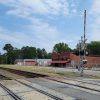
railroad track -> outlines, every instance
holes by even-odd
[[[21,98],[12,91],[0,83],[0,87],[2,87],[11,97],[15,100],[23,100]]]
[[[94,85],[100,86],[100,84],[98,84],[91,82],[87,82],[83,80],[73,79],[64,77],[65,79],[75,81],[85,83],[89,84]]]
[[[97,92],[100,92],[100,90],[95,89],[84,86],[80,86],[80,85],[66,82],[58,80],[51,78],[53,79],[46,77],[44,78],[50,80],[54,81],[65,84],[72,86],[73,86],[85,89],[90,90]],[[100,85],[94,83],[84,82],[80,80],[79,81],[77,80],[74,81],[86,83],[88,84],[100,86]],[[40,91],[42,93],[46,94],[43,90],[43,93],[42,90],[37,90],[34,86],[34,88],[24,83],[23,84],[28,86],[29,87],[34,89],[39,92]],[[58,100],[63,100],[59,98],[60,99],[55,99]],[[47,95],[49,95],[48,92]],[[34,74],[35,74],[35,73],[34,72]],[[28,79],[28,81],[29,81],[29,80]],[[51,97],[52,97],[52,96],[51,95]],[[54,98],[55,98],[55,97],[54,96]]]
[[[14,80],[23,85],[30,88],[35,90],[40,93],[45,95],[55,100],[63,100],[63,99],[49,93],[45,92],[45,91],[32,86],[27,84],[24,82],[22,82],[16,79],[14,79],[10,77],[9,79]],[[6,92],[16,100],[23,100],[9,89],[0,83],[0,86],[6,91],[8,91]],[[8,76],[2,75],[6,77]]]
[[[37,88],[27,84],[23,82],[19,81],[15,79],[15,81],[19,82],[19,83],[28,87],[37,91],[38,92],[39,92],[55,100],[63,100],[63,99],[53,95],[44,91],[40,89],[37,89]]]
[[[44,79],[47,79],[52,81],[59,82],[59,83],[67,84],[67,85],[75,86],[80,88],[87,89],[87,90],[91,90],[96,92],[100,92],[100,90],[94,89],[93,88],[89,88],[89,87],[81,86],[76,84],[72,84],[73,83],[63,82],[63,81],[59,81],[59,80],[54,79],[53,78],[51,79],[52,78],[46,77]],[[21,83],[31,88],[35,89],[37,91],[39,92],[39,90],[38,89],[35,89],[35,87],[33,87],[19,81]],[[88,82],[78,81],[78,82],[83,82],[83,83],[91,84],[91,85],[98,85],[99,86],[98,84],[88,83]],[[13,79],[11,77],[9,79],[16,80],[17,81],[16,79]],[[56,100],[60,100],[60,99],[56,99]],[[5,77],[8,77],[4,75]],[[27,81],[29,81],[28,79]],[[72,81],[74,81],[72,80]],[[76,80],[77,81],[77,80]],[[62,99],[61,100],[62,100]]]
[[[99,84],[88,82],[80,80],[68,78],[64,77],[64,78],[74,81],[85,83],[89,84],[94,85],[100,86]],[[35,75],[35,72],[33,78],[35,76],[39,76],[43,77],[47,75],[36,73]],[[6,68],[0,68],[0,69],[4,70],[8,70],[8,71],[10,70],[15,71],[13,70],[17,71],[18,71],[18,70]],[[24,73],[24,71],[20,71],[18,72]],[[12,73],[12,72],[11,71],[11,73]],[[29,72],[28,71],[28,73],[29,73]],[[30,71],[30,73],[31,73],[31,72]],[[16,73],[15,72],[15,74],[16,74]],[[25,75],[26,75],[26,74],[25,73]]]
[[[61,81],[54,79],[48,78],[44,78],[46,79],[57,82],[69,85],[74,86],[81,88],[90,90],[98,92],[100,92],[100,90],[94,89],[88,87],[82,86],[75,84],[70,83]],[[95,84],[90,84],[93,85]],[[87,82],[86,81],[86,83],[87,83]]]
[[[88,82],[80,80],[75,80],[77,79],[73,80],[74,81],[85,83],[89,84],[94,85],[100,86],[99,84]]]

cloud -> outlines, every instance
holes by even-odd
[[[15,3],[15,0],[5,0],[7,1],[3,0],[0,0],[0,3],[4,4]]]
[[[93,42],[93,39],[95,41],[99,40],[97,41],[100,41],[100,16],[99,18],[100,14],[100,9],[99,11],[100,7],[100,0],[93,0],[93,2],[90,12],[90,17],[91,15],[90,20],[92,20],[90,23],[90,38]]]
[[[95,17],[95,15],[99,15],[100,13],[100,0],[93,0],[93,3],[91,11],[94,15]]]
[[[28,9],[22,8],[22,9],[21,11],[18,7],[17,9],[11,10],[10,10],[5,14],[10,15],[12,15],[24,18],[28,18],[30,15],[30,10]],[[23,11],[22,12],[22,10],[23,10]]]
[[[2,49],[6,43],[9,43],[16,47],[20,48],[21,47],[24,45],[28,45],[32,43],[32,42],[35,43],[35,41],[34,41],[29,40],[33,38],[31,38],[27,35],[23,34],[25,33],[13,32],[8,30],[0,26],[0,42],[1,40],[0,45],[0,52],[4,53],[4,51],[2,51]]]
[[[74,8],[69,10],[70,6],[68,2],[68,0],[0,0],[0,4],[1,3],[11,8],[6,12],[7,16],[11,15],[23,18],[27,18],[30,23],[27,23],[29,24],[23,26],[24,28],[24,29],[20,31],[22,32],[18,32],[16,28],[16,31],[12,31],[8,29],[8,31],[6,28],[0,27],[0,40],[9,43],[13,44],[17,47],[25,45],[33,46],[41,48],[45,48],[48,52],[52,51],[52,47],[54,46],[54,43],[59,42],[64,42],[68,43],[72,45],[71,43],[76,43],[73,38],[73,41],[68,38],[66,39],[70,41],[66,41],[64,38],[66,37],[61,36],[62,32],[60,32],[58,28],[55,26],[50,24],[50,19],[48,22],[48,18],[53,18],[55,19],[59,17],[57,16],[68,16],[70,14],[69,11],[72,13],[77,13],[76,7],[75,4],[72,6]],[[74,36],[70,36],[71,39]],[[77,0],[73,0],[72,2],[76,1]]]
[[[17,31],[15,32],[8,30],[2,27],[0,27],[0,39],[1,41],[5,41],[5,43],[9,43],[13,44],[18,47],[20,47],[24,45],[34,46],[37,47],[42,48],[46,48],[46,50],[50,52],[51,51],[52,51],[53,42],[58,39],[59,35],[59,33],[56,28],[57,27],[53,27],[51,26],[47,23],[37,18],[33,18],[33,16],[31,20],[30,18],[31,24],[27,25],[24,26],[25,31],[24,29],[23,32],[17,32]]]
[[[36,41],[38,46],[42,48],[46,48],[46,50],[50,52],[51,50],[52,52],[52,48],[54,44],[54,40],[55,42],[58,38],[59,40],[59,35],[60,33],[56,27],[51,25],[47,22],[46,23],[43,19],[33,18],[34,17],[30,18],[31,24],[30,25],[26,25],[25,27],[28,31],[29,30],[30,33],[35,36],[35,41]]]
[[[33,17],[30,19],[31,23],[32,24],[25,26],[28,28],[35,34],[39,36],[37,37],[44,37],[44,35],[47,39],[47,37],[51,38],[49,37],[53,38],[56,38],[57,36],[58,34],[59,36],[59,33],[56,27],[52,25],[51,25],[47,22],[42,19],[39,19],[34,17],[33,19]]]
[[[17,48],[28,45],[29,46],[34,46],[40,48],[44,48],[49,52],[51,52],[55,43],[64,42],[68,44],[69,44],[70,47],[74,47],[73,46],[72,44],[76,45],[74,44],[76,43],[75,36],[73,40],[69,40],[70,37],[72,39],[69,33],[69,38],[66,37],[61,37],[61,32],[58,31],[56,27],[51,26],[47,23],[42,20],[35,18],[31,18],[33,19],[30,19],[32,23],[30,25],[26,25],[24,26],[25,30],[22,32],[17,32],[17,31],[15,32],[8,30],[2,27],[0,27],[0,40],[3,41],[5,42],[3,43],[10,43],[16,47],[19,47]],[[26,31],[27,31],[27,33],[23,33]],[[66,40],[64,39],[66,38]]]
[[[27,44],[29,42],[31,38],[27,35],[23,33],[17,32],[13,32],[6,29],[2,27],[0,27],[0,39],[1,41],[5,41],[5,43],[13,43],[19,45],[24,45],[26,43]]]
[[[0,3],[4,4],[12,8],[12,9],[7,12],[7,14],[15,15],[19,15],[18,16],[23,14],[23,15],[27,16],[28,15],[36,14],[47,15],[62,15],[60,14],[64,15],[68,15],[69,13],[68,4],[67,0],[29,0],[31,1],[25,0],[8,0],[4,1],[6,0],[1,0]]]

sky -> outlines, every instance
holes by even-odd
[[[83,34],[84,18],[84,10],[88,11],[87,12],[87,16],[86,33],[87,42],[94,41],[100,41],[100,0],[0,0],[0,52],[2,52],[2,49],[6,43],[10,43],[11,44],[15,47],[20,48],[23,46],[32,46],[38,48],[45,48],[47,52],[52,52],[53,47],[56,43],[63,42],[68,44],[71,49],[75,48],[77,43],[79,42],[80,38]]]

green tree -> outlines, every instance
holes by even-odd
[[[47,58],[47,53],[45,49],[44,48],[40,51],[42,51],[42,58],[45,59]]]
[[[6,58],[6,53],[1,55],[0,56],[0,64],[6,64],[7,59]]]
[[[0,52],[0,64],[2,64],[2,56]]]
[[[42,52],[40,48],[37,48],[37,57],[38,59],[42,59]]]
[[[8,64],[14,64],[15,60],[21,58],[21,50],[18,49],[13,47],[11,44],[5,44],[4,48],[2,49],[6,51],[7,52],[3,55],[2,56],[3,61],[1,62]]]
[[[15,48],[11,53],[11,62],[13,65],[16,59],[21,59],[22,58],[21,51],[20,49]]]
[[[33,47],[25,46],[27,47],[22,47],[21,50],[23,60],[24,59],[35,59],[36,57],[36,49],[37,48]]]
[[[57,43],[59,44],[55,44],[53,48],[53,52],[59,53],[70,52],[71,50],[66,43]]]
[[[5,44],[4,48],[2,49],[6,51],[5,58],[6,56],[6,63],[8,64],[12,64],[13,61],[11,60],[13,60],[12,57],[13,54],[12,53],[14,49],[14,47],[10,44]]]
[[[92,41],[92,42],[87,44],[87,50],[88,50],[90,55],[100,55],[100,41]]]
[[[47,53],[45,49],[43,48],[44,49],[37,48],[37,58],[42,59],[46,59],[47,57]]]
[[[8,52],[12,51],[14,49],[12,45],[10,44],[5,44],[4,48],[2,49],[5,50]]]
[[[51,57],[52,53],[47,53],[47,59],[51,59]]]

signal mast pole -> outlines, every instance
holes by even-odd
[[[83,76],[84,72],[84,63],[86,59],[86,39],[87,41],[86,36],[86,9],[84,12],[84,36],[82,37],[81,35],[80,49],[79,47],[80,51],[79,49],[80,53],[79,51],[80,57],[80,75]]]
[[[86,39],[87,41],[86,36],[86,11],[85,9],[84,16],[84,58],[85,56],[86,52],[85,54],[86,50],[85,52],[86,48]]]

